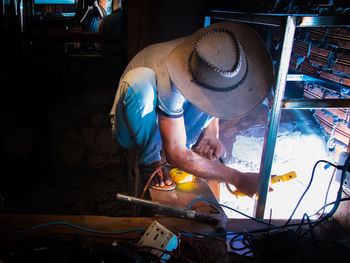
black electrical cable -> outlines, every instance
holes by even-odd
[[[309,227],[310,230],[312,228],[312,224],[313,222],[311,221],[309,216],[307,215],[309,214],[304,213],[303,217],[302,218],[301,222],[298,227],[295,231],[293,236],[292,239],[296,238],[297,240],[299,235],[299,234],[302,230],[302,225],[304,225],[304,221],[306,217],[307,220],[307,224],[306,222],[305,225],[306,223]],[[312,232],[311,230],[312,238],[312,239],[316,245],[316,240],[314,234],[313,230]]]
[[[265,233],[269,234],[269,227],[264,228],[256,229],[250,231],[244,230],[242,232],[238,233],[231,239],[229,243],[233,253],[238,254],[236,255],[242,256],[246,255],[250,253],[254,253],[258,252],[260,244],[256,242],[260,240],[252,235],[265,232]],[[312,221],[309,216],[305,213],[300,223],[290,224],[289,223],[288,227],[297,227],[297,228],[291,238],[289,239],[295,247],[300,249],[301,255],[303,259],[304,254],[302,248],[298,245],[297,240],[300,238],[302,229],[300,228],[304,225],[308,225],[309,229],[308,231],[313,231],[314,227],[314,224],[319,221]],[[317,243],[320,242],[335,243],[335,241],[332,241],[316,239],[314,235],[312,235],[312,238],[306,237],[302,237],[304,238],[312,240],[317,247]],[[242,237],[241,242],[244,247],[238,247],[234,246],[234,242],[238,242],[238,237]],[[282,224],[281,226],[277,226],[272,229],[274,230],[282,229],[286,227]],[[325,205],[324,207],[320,208],[316,215],[320,211],[325,207],[333,204],[337,201],[335,201]],[[349,201],[350,198],[343,198],[338,202]],[[238,252],[247,249],[249,250],[242,254]]]
[[[331,187],[335,174],[335,173],[337,170],[338,169],[334,169],[330,180],[328,185],[325,197],[323,209],[322,213],[319,218],[323,216],[324,215],[327,202],[329,191]]]
[[[325,216],[319,220],[315,222],[312,228],[306,231],[301,235],[298,237],[302,238],[314,228],[320,224],[321,223],[330,218],[335,212],[339,206],[342,194],[343,187],[344,181],[346,177],[346,173],[348,169],[350,166],[350,154],[349,154],[343,166],[337,166],[338,169],[342,169],[341,179],[340,183],[336,200],[334,205],[331,211]]]
[[[239,251],[247,249],[247,247],[245,246],[240,247],[236,247],[232,244],[235,242],[237,242],[237,238],[241,236],[242,236],[242,240],[243,238],[243,233],[240,233],[238,234],[232,238],[231,239],[229,244],[231,249],[234,251]]]
[[[117,235],[138,231],[142,232],[147,230],[148,229],[138,228],[128,229],[123,231],[115,232],[102,231],[98,230],[91,229],[66,222],[50,222],[34,226],[29,228],[18,230],[7,229],[2,227],[0,227],[0,231],[11,233],[23,233],[32,231],[52,225],[63,225],[71,227],[76,228],[83,231],[95,233],[100,234],[108,234]]]
[[[336,201],[334,201],[326,204],[317,211],[314,215],[318,214],[321,210],[323,210],[328,206],[332,205],[336,203]],[[348,198],[344,198],[340,199],[340,202],[346,201],[350,201],[350,197],[346,197]]]
[[[285,224],[283,225],[286,226],[287,226],[291,220],[300,204],[305,195],[309,189],[312,183],[314,176],[315,170],[318,164],[323,162],[331,165],[335,167],[337,167],[337,166],[333,164],[328,161],[324,160],[320,160],[316,162],[313,168],[310,180],[308,185],[302,195],[299,199],[298,202],[289,218]]]
[[[342,190],[342,186],[346,176],[346,172],[349,167],[350,163],[350,158],[349,155],[343,166],[336,165],[328,161],[322,160],[317,161],[314,165],[309,183],[307,187],[302,195],[299,200],[290,217],[286,223],[282,226],[274,226],[274,229],[278,229],[286,227],[287,225],[290,227],[297,226],[297,229],[294,233],[291,239],[295,243],[299,238],[304,237],[307,233],[311,232],[313,242],[317,247],[317,241],[313,231],[315,227],[327,218],[333,215],[340,202],[350,200],[350,198],[346,198],[340,199]],[[322,162],[330,165],[338,169],[342,169],[341,182],[336,201],[326,204],[319,210],[318,210],[316,214],[327,206],[335,204],[331,212],[325,217],[320,220],[316,221],[311,221],[309,215],[305,213],[304,214],[300,223],[296,224],[289,224],[293,216],[301,202],[303,198],[309,189],[312,183],[317,165]],[[252,234],[255,233],[264,232],[269,233],[270,227],[267,228],[258,229],[250,231],[243,230],[241,233],[237,233],[237,235],[230,240],[230,246],[232,250],[237,251],[247,249],[249,249],[249,251],[245,253],[254,252],[258,247],[258,239]],[[238,248],[233,245],[235,240],[242,235],[242,241],[243,247]],[[308,230],[302,234],[302,230],[301,228],[304,224],[309,226]],[[325,201],[326,200],[333,177],[332,176],[326,195]]]

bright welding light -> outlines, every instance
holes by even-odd
[[[265,210],[265,218],[270,217],[270,209],[272,209],[272,218],[288,218],[306,187],[311,176],[313,166],[320,159],[332,161],[332,156],[327,147],[324,132],[311,120],[306,119],[307,112],[296,111],[292,121],[280,124],[279,132],[277,137],[274,157],[271,174],[274,175],[281,175],[291,171],[295,171],[297,175],[296,179],[290,181],[272,185],[274,192],[269,192]],[[243,172],[259,172],[264,139],[265,125],[253,125],[245,130],[236,135],[232,148],[232,156],[227,165]],[[294,217],[295,218],[301,218],[305,212],[311,215],[324,205],[327,189],[333,172],[333,168],[324,169],[324,165],[320,165],[316,170],[312,186],[303,200]],[[220,202],[237,209],[252,216],[254,207],[254,200],[248,197],[238,198],[238,199],[230,194],[224,185],[220,187]],[[337,182],[333,182],[328,192],[328,202],[334,201],[337,187]],[[243,216],[231,211],[225,210],[229,218],[239,218]],[[331,209],[331,205],[326,211]]]

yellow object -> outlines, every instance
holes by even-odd
[[[291,172],[290,172],[286,174],[278,176],[275,176],[271,177],[271,181],[270,179],[271,184],[277,183],[282,181],[283,182],[291,180],[297,177],[295,172],[293,171]]]
[[[192,182],[194,178],[194,176],[193,175],[186,172],[177,168],[174,168],[170,170],[170,176],[171,178],[174,182],[179,184],[183,183]]]
[[[270,180],[270,183],[273,184],[280,182],[285,182],[293,179],[297,177],[295,172],[293,171],[286,174],[278,176],[272,176]],[[236,198],[246,196],[237,190],[232,191],[230,188],[227,183],[226,186],[227,188],[234,196],[235,194]]]

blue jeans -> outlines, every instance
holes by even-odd
[[[149,164],[160,160],[160,152],[162,145],[158,127],[158,118],[156,109],[157,99],[156,83],[154,74],[150,74],[150,72],[141,72],[140,70],[139,74],[143,74],[141,83],[136,82],[129,86],[128,84],[122,84],[119,88],[122,93],[116,107],[112,129],[115,137],[123,148],[134,149],[137,151],[140,164]]]

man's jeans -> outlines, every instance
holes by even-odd
[[[135,73],[144,75],[140,78],[144,81],[140,83],[135,82],[130,85],[126,82],[121,84],[119,88],[125,94],[121,94],[120,100],[117,104],[115,113],[112,122],[112,130],[117,140],[123,148],[134,149],[138,152],[139,163],[147,165],[154,162],[160,160],[160,151],[162,147],[161,138],[159,133],[157,113],[156,109],[157,97],[155,77],[153,71],[148,72],[143,70]]]

